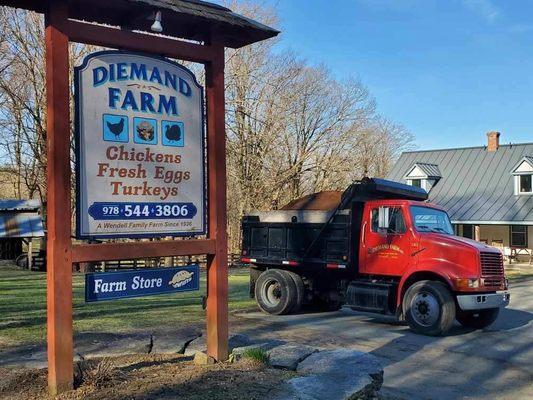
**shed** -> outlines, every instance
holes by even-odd
[[[15,259],[22,255],[22,243],[28,243],[28,265],[31,265],[32,253],[32,242],[33,238],[37,238],[44,237],[43,223],[40,212],[42,203],[38,200],[25,200],[9,199],[7,200],[0,200],[0,259]]]

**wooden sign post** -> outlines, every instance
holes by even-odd
[[[207,353],[218,361],[228,358],[228,295],[227,262],[224,78],[224,47],[237,48],[278,35],[278,31],[235,14],[228,9],[214,4],[181,0],[95,0],[91,2],[80,0],[0,0],[0,6],[12,6],[45,14],[47,118],[47,320],[49,387],[52,395],[73,388],[72,263],[98,261],[201,254],[207,254]],[[196,240],[86,244],[72,244],[71,239],[71,180],[70,149],[71,137],[69,65],[68,41],[117,49],[133,51],[205,64],[207,124],[208,202],[208,238]],[[157,14],[162,15],[163,37],[134,31],[148,32]],[[116,29],[102,24],[121,27]],[[189,39],[184,41],[175,38]]]

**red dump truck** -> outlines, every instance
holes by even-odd
[[[504,273],[503,256],[498,249],[455,235],[447,213],[442,207],[426,202],[427,194],[423,189],[381,179],[366,178],[349,186],[334,209],[326,210],[299,209],[251,213],[242,219],[242,262],[250,265],[250,295],[255,298],[260,309],[269,314],[285,314],[296,313],[305,305],[321,305],[331,310],[339,309],[343,305],[362,311],[391,315],[406,321],[414,332],[429,335],[443,335],[449,330],[456,319],[463,325],[472,328],[482,328],[491,324],[497,318],[500,308],[508,305],[510,297]]]

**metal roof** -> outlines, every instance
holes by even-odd
[[[129,29],[150,32],[150,27],[153,22],[153,16],[158,9],[162,14],[163,35],[200,41],[210,41],[215,35],[217,40],[227,47],[237,48],[276,36],[279,31],[256,21],[233,12],[226,7],[200,0],[69,0],[69,18],[122,27]],[[44,12],[47,5],[47,1],[37,0],[0,0],[0,5],[29,9],[40,13]]]
[[[39,237],[43,237],[44,235],[43,225],[41,217],[37,212],[2,212],[0,215],[0,239],[5,238],[18,238]]]
[[[407,173],[406,176],[416,167],[420,168],[426,175],[429,178],[441,178],[442,176],[440,171],[438,165],[434,164],[424,163],[417,162]]]
[[[27,200],[11,199],[0,200],[0,239],[5,238],[16,238],[39,237],[43,237],[44,233],[42,219],[39,213],[41,206],[40,200],[34,199]]]
[[[0,201],[0,213],[6,211],[36,211],[40,209],[41,205],[40,200],[34,199],[27,200],[13,199],[5,199]]]
[[[497,151],[491,152],[487,151],[486,147],[478,147],[406,152],[402,154],[388,175],[388,179],[400,182],[405,182],[405,175],[418,163],[425,163],[438,165],[442,177],[429,193],[429,201],[447,209],[453,222],[498,223],[533,223],[533,195],[514,195],[514,179],[511,173],[516,164],[525,157],[533,157],[533,142],[523,144],[500,145]]]

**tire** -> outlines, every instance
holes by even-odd
[[[249,270],[250,277],[249,284],[249,297],[251,298],[255,298],[255,289],[256,283],[258,278],[262,272],[262,271],[255,268],[250,267]]]
[[[298,313],[301,309],[304,302],[305,294],[305,287],[301,276],[291,271],[281,270],[279,271],[288,275],[293,281],[295,285],[296,289],[296,300],[294,305],[290,312],[291,313]]]
[[[270,269],[261,273],[255,285],[255,297],[258,305],[261,310],[269,314],[280,315],[287,314],[291,312],[297,300],[297,291],[296,286],[291,276],[283,271],[275,269]]]
[[[492,324],[497,318],[499,314],[500,308],[492,308],[488,309],[473,311],[458,311],[456,317],[458,322],[463,326],[469,328],[482,329]]]
[[[455,319],[456,313],[455,301],[452,295],[446,286],[442,282],[424,280],[415,283],[407,289],[402,302],[403,310],[407,323],[414,332],[430,336],[436,336],[445,335],[451,328]]]

